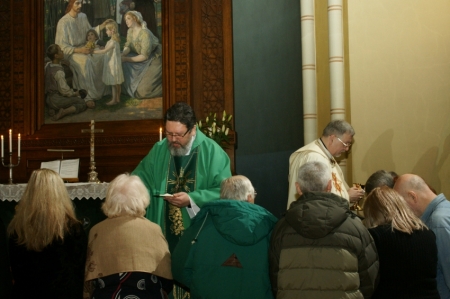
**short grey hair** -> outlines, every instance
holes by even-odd
[[[107,190],[106,198],[104,203],[102,206],[102,210],[106,216],[110,218],[112,217],[128,215],[138,217],[144,216],[146,212],[146,209],[150,203],[150,196],[147,189],[139,177],[126,173],[118,176],[111,182]]]
[[[332,135],[341,136],[346,133],[347,133],[352,136],[355,136],[355,132],[353,128],[349,123],[344,120],[333,120],[327,124],[327,125],[324,129],[322,135],[323,136],[327,137]]]
[[[297,182],[300,186],[301,193],[304,193],[313,191],[322,192],[326,190],[328,183],[331,179],[331,172],[327,165],[322,162],[318,161],[311,161],[306,163],[299,167],[298,173]]]
[[[366,182],[365,187],[365,192],[368,194],[374,189],[377,187],[386,186],[393,188],[395,183],[395,180],[398,176],[395,172],[391,171],[391,172],[384,170],[378,170],[369,177]]]
[[[248,195],[254,196],[255,192],[254,188],[248,178],[244,176],[240,175],[236,175],[229,178],[225,179],[221,182],[221,186],[220,199],[230,199],[242,201],[248,201]]]

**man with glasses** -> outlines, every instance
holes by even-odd
[[[352,126],[344,120],[333,120],[324,129],[321,137],[299,149],[290,156],[289,165],[289,191],[287,208],[299,197],[295,186],[298,169],[307,162],[312,161],[319,161],[324,163],[328,166],[332,176],[332,184],[331,192],[348,200],[352,203],[356,202],[364,196],[364,191],[360,188],[354,187],[350,188],[345,181],[342,171],[335,158],[348,151],[352,144],[355,132]]]
[[[219,198],[221,181],[231,176],[229,157],[219,145],[196,128],[196,118],[193,109],[187,104],[183,102],[178,102],[168,109],[164,117],[166,138],[155,144],[147,156],[141,161],[132,174],[139,176],[149,191],[152,200],[147,210],[146,217],[161,226],[163,232],[168,242],[171,253],[185,229],[189,227],[191,219],[205,203]]]

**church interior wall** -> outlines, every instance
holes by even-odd
[[[415,173],[421,176],[439,192],[450,195],[450,185],[446,184],[450,176],[450,161],[448,157],[450,144],[450,100],[450,20],[447,15],[450,10],[450,2],[446,0],[425,1],[388,0],[377,1],[348,1],[348,19],[349,77],[351,109],[351,122],[356,130],[355,143],[352,149],[353,155],[353,179],[364,183],[370,174],[379,169],[393,170],[399,174],[408,173]]]

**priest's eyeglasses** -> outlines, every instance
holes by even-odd
[[[186,136],[192,129],[193,128],[189,129],[183,134],[178,134],[165,131],[166,138],[167,137],[178,138],[182,138]]]
[[[352,143],[344,143],[338,136],[337,138],[344,146],[345,147],[351,147],[352,145]]]

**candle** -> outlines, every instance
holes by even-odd
[[[1,156],[3,159],[4,155],[4,138],[2,134],[1,136]]]
[[[162,138],[162,127],[160,127],[159,132],[159,139],[161,142]]]
[[[91,120],[91,126],[90,124],[91,128],[91,131],[94,131],[95,125],[95,124],[94,120]]]
[[[19,132],[18,137],[18,157],[20,157],[21,145],[21,136]]]
[[[12,129],[10,129],[9,132],[9,152],[12,153]]]

